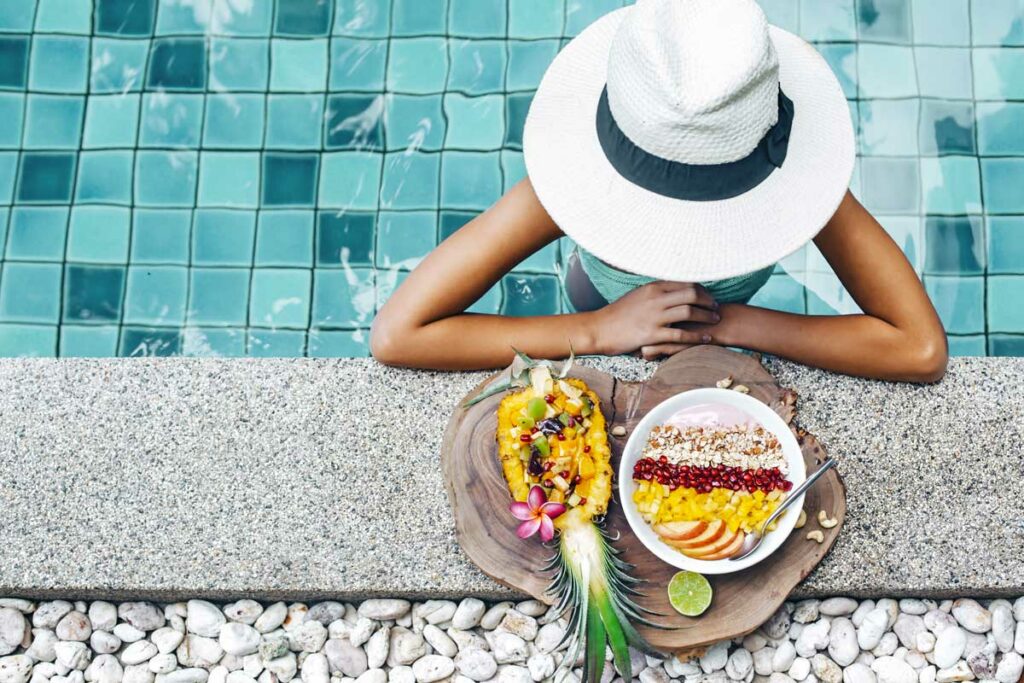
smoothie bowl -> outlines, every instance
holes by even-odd
[[[769,406],[745,394],[727,389],[709,388],[687,391],[667,399],[650,411],[635,427],[623,451],[618,478],[622,503],[628,523],[642,543],[659,558],[674,566],[704,574],[722,574],[744,569],[766,558],[783,543],[796,524],[803,501],[797,500],[770,526],[758,550],[739,560],[730,560],[744,552],[765,521],[807,475],[801,450],[790,428]]]

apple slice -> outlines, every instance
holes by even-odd
[[[726,559],[733,556],[742,548],[746,533],[739,531],[734,539],[732,543],[717,552],[700,557],[700,559],[708,561]]]
[[[686,549],[703,547],[713,543],[721,537],[727,528],[724,522],[719,519],[714,519],[702,533],[692,539],[675,541],[668,541],[668,544],[679,549]]]
[[[700,521],[675,521],[658,524],[653,527],[653,531],[663,539],[676,541],[689,540],[695,538],[702,533],[708,526],[706,522]]]
[[[734,542],[735,538],[739,532],[729,530],[727,527],[723,534],[712,543],[696,547],[683,549],[683,553],[690,557],[698,559],[703,559],[709,555],[716,554]]]

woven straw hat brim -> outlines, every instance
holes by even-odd
[[[597,136],[594,113],[605,82],[610,43],[628,7],[603,16],[573,40],[556,57],[546,73],[532,103],[524,129],[524,154],[527,171],[539,200],[560,228],[582,247],[612,266],[655,278],[680,281],[715,280],[751,272],[777,262],[813,238],[833,215],[848,188],[854,166],[855,140],[848,106],[836,77],[818,52],[799,37],[773,26],[768,30],[778,55],[781,87],[796,107],[785,163],[755,188],[740,196],[720,201],[686,201],[666,197],[639,187],[621,177],[606,159]]]

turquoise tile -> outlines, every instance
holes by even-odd
[[[438,234],[439,241],[442,241],[479,215],[479,212],[451,211],[441,211],[439,215]]]
[[[350,212],[324,212],[319,213],[317,225],[316,244],[316,264],[321,267],[371,266],[374,261],[374,247],[376,223],[376,216],[372,213]]]
[[[259,205],[260,187],[260,155],[259,151],[245,152],[212,152],[204,151],[200,156],[200,170],[198,200],[198,206],[211,206],[255,208]]]
[[[505,41],[477,40],[459,40],[451,39],[449,43],[451,65],[447,81],[447,89],[472,94],[481,94],[501,92],[505,86],[506,56]]]
[[[278,266],[311,267],[313,258],[313,233],[314,211],[289,210],[271,211],[264,210],[259,213],[255,253],[255,266]]]
[[[340,208],[350,210],[373,210],[377,208],[377,196],[380,183],[383,155],[375,153],[361,152],[338,152],[322,154],[322,166],[319,182],[319,206],[326,208]]]
[[[75,196],[76,201],[80,203],[108,203],[126,205],[130,204],[132,199],[132,174],[133,152],[125,150],[116,151],[85,151],[80,154]]]
[[[975,154],[975,144],[974,105],[970,102],[931,100],[926,99],[921,101],[921,111],[919,135],[919,145],[921,153],[925,155],[948,154]]]
[[[147,90],[203,90],[206,85],[206,44],[203,38],[161,38],[153,41],[148,64],[147,79]]]
[[[527,257],[514,267],[513,273],[555,273],[560,269],[559,248],[556,241],[543,247]]]
[[[909,100],[860,100],[859,105],[859,152],[865,155],[906,156],[918,154],[917,138],[920,102],[916,99]]]
[[[323,117],[324,145],[327,149],[354,149],[379,150],[384,148],[383,129],[385,95],[371,95],[333,95],[328,98],[327,115]]]
[[[56,352],[57,327],[51,326],[8,324],[0,324],[0,356],[9,357],[47,357],[54,356]]]
[[[377,273],[376,288],[376,301],[378,310],[384,305],[390,296],[405,280],[409,276],[409,271],[405,271],[393,269],[386,271],[380,271]],[[466,309],[470,312],[477,312],[470,309]]]
[[[428,95],[424,96],[387,94],[385,98],[385,136],[388,150],[408,149],[430,151],[439,151],[442,147],[447,128],[442,106],[443,95]]]
[[[1024,103],[1012,102],[978,102],[977,107],[977,128],[979,152],[983,155],[1011,155],[1024,156],[1024,107]]]
[[[1009,335],[991,334],[988,339],[989,355],[994,356],[1024,356],[1024,335]]]
[[[318,162],[320,158],[315,154],[305,154],[265,153],[263,161],[262,186],[262,202],[264,206],[311,206],[316,202]]]
[[[143,84],[149,48],[149,40],[131,40],[94,38],[92,45],[93,56],[91,64],[90,93],[114,93],[118,94],[141,91]]]
[[[1024,45],[1024,7],[1019,0],[976,0],[972,4],[969,24],[971,31],[974,45],[1001,46]]]
[[[522,180],[527,176],[524,158],[522,152],[511,150],[503,150],[501,153],[501,163],[503,179],[503,192],[506,192]]]
[[[6,246],[6,242],[10,209],[6,207],[0,207],[0,255],[4,254]],[[0,263],[0,268],[2,268],[2,263]]]
[[[387,40],[364,40],[345,38],[332,38],[330,46],[330,61],[329,90],[334,91],[367,91],[378,92],[383,91],[384,87],[387,56]]]
[[[192,328],[182,329],[181,355],[189,357],[241,357],[246,355],[246,331],[241,328]]]
[[[190,295],[187,314],[188,325],[243,325],[247,323],[251,270],[236,268],[191,268],[190,273]]]
[[[561,312],[560,284],[555,276],[511,274],[502,278],[504,297],[501,309],[503,315],[520,317],[529,316],[549,315]]]
[[[121,147],[132,148],[136,145],[140,108],[140,96],[136,94],[98,95],[89,95],[87,106],[83,139],[83,147],[88,149]]]
[[[557,40],[541,40],[537,41],[508,41],[508,67],[506,79],[506,87],[507,91],[530,90],[535,90],[539,84],[544,74],[558,52],[559,44]]]
[[[940,317],[947,332],[953,334],[968,334],[985,332],[984,298],[985,278],[980,277],[932,276],[926,276],[925,287]]]
[[[502,283],[500,282],[493,286],[471,306],[467,310],[468,313],[481,314],[497,314],[501,311],[504,297]]]
[[[993,214],[1006,213],[1024,213],[1024,193],[1019,192],[1024,183],[1024,159],[1016,158],[981,158],[981,165],[983,199],[987,213]]]
[[[563,31],[565,12],[565,0],[508,0],[508,34],[510,38],[536,39],[541,38],[561,38]]]
[[[437,207],[441,155],[437,153],[409,152],[387,153],[384,164],[380,193],[380,207],[387,209],[432,209]]]
[[[60,300],[61,268],[60,264],[14,263],[9,262],[4,264],[2,279],[0,279],[0,320],[7,322],[54,323],[59,321]]]
[[[532,99],[532,93],[509,94],[506,99],[505,138],[506,146],[516,149],[522,149],[524,127]]]
[[[40,92],[75,93],[83,93],[87,90],[89,62],[89,39],[83,37],[35,35],[32,41],[32,48],[29,69],[29,90]]]
[[[906,44],[912,42],[911,0],[857,0],[858,36],[863,41],[871,41]]]
[[[575,36],[592,23],[606,14],[623,6],[623,0],[590,0],[586,2],[570,1],[566,4],[566,23],[565,36]]]
[[[988,272],[998,274],[1024,274],[1024,217],[1018,216],[990,216],[987,221]]]
[[[270,88],[277,92],[324,92],[327,82],[327,67],[328,43],[326,39],[301,40],[273,39],[271,43],[271,67]]]
[[[59,355],[63,357],[114,357],[117,353],[117,344],[119,333],[119,327],[115,325],[105,326],[65,325],[60,327]]]
[[[918,96],[918,92],[913,48],[900,46],[866,43],[859,43],[858,48],[858,82],[860,96],[870,98],[881,97],[886,98]]]
[[[23,147],[31,149],[74,149],[80,146],[84,108],[84,97],[31,94],[28,96]]]
[[[275,35],[304,36],[324,36],[331,33],[333,1],[323,0],[291,0],[286,3],[278,3],[275,21]]]
[[[32,30],[35,8],[32,3],[7,2],[0,6],[0,31],[28,32]]]
[[[263,91],[267,88],[269,76],[269,41],[265,39],[225,38],[213,38],[210,44],[210,88],[219,91],[237,91],[250,90]]]
[[[257,149],[262,146],[265,120],[265,99],[263,95],[236,93],[212,94],[207,96],[203,129],[203,146],[209,148]]]
[[[138,327],[125,327],[122,331],[120,343],[119,355],[126,357],[166,357],[179,355],[181,347],[181,334],[179,330]]]
[[[131,255],[131,262],[141,264],[188,264],[190,259],[190,238],[192,219],[192,212],[188,210],[162,209],[134,209],[133,216]]]
[[[912,0],[913,27],[915,41],[922,44],[945,45],[970,45],[970,19],[968,15],[969,0]]]
[[[140,128],[140,146],[161,148],[176,147],[191,149],[198,147],[201,133],[204,107],[204,96],[192,94],[147,93],[143,95]]]
[[[444,35],[446,31],[446,21],[448,0],[393,0],[392,14],[391,35],[398,36]]]
[[[504,38],[506,34],[506,0],[449,0],[448,17],[448,35],[471,37],[499,37]],[[590,2],[599,2],[602,0],[590,0]]]
[[[915,54],[919,92],[922,97],[930,97],[954,99],[971,99],[973,95],[971,52],[966,48],[942,47],[927,47],[917,46],[915,50]]]
[[[410,270],[416,266],[437,244],[437,217],[433,211],[407,212],[391,212],[381,211],[378,217],[376,259],[376,267],[386,269],[396,268]]]
[[[128,324],[140,324],[162,326],[179,326],[184,322],[186,305],[188,294],[188,268],[173,266],[130,266],[128,270],[123,323]]]
[[[120,320],[125,276],[125,267],[78,265],[65,265],[64,288],[63,321],[88,323],[105,322],[116,322]]]
[[[861,177],[863,200],[869,210],[880,213],[917,213],[919,209],[921,184],[920,180],[918,158],[908,158],[866,157],[861,159]]]
[[[852,43],[828,43],[814,45],[828,64],[837,78],[846,98],[851,99],[858,97],[858,72],[857,45]]]
[[[446,152],[442,155],[441,206],[446,208],[483,210],[490,207],[500,196],[502,191],[502,183],[500,165],[500,156],[496,153]]]
[[[985,335],[969,335],[965,336],[948,336],[948,349],[949,355],[955,357],[978,356],[982,356],[986,355],[986,340]]]
[[[305,357],[306,333],[302,331],[259,329],[249,329],[248,334],[248,343],[247,352],[250,357]]]
[[[767,282],[754,296],[750,301],[750,305],[798,314],[806,314],[806,306],[804,298],[804,287],[787,273],[772,274]]]
[[[973,53],[973,75],[975,87],[974,96],[978,100],[1024,99],[1024,48],[974,48]]]
[[[336,0],[335,16],[333,33],[337,35],[368,37],[388,37],[391,12],[391,3],[366,2],[365,0]]]
[[[18,166],[18,152],[0,152],[0,204],[10,204],[13,198]]]
[[[4,121],[4,125],[0,127],[0,148],[16,149],[21,146],[21,140],[24,112],[25,94],[0,93],[0,120]]]
[[[264,148],[271,149],[319,150],[321,146],[321,131],[324,119],[324,95],[278,95],[270,94],[267,99],[267,132]]]
[[[47,203],[58,202],[62,203],[70,200],[75,168],[75,155],[70,153],[44,152],[22,152],[18,186],[18,200],[25,203],[42,202]]]
[[[134,181],[134,197],[136,205],[145,206],[188,207],[194,206],[198,159],[197,152],[175,151],[139,151],[136,155]]]
[[[30,39],[28,35],[6,36],[0,35],[0,88],[11,88],[24,90],[26,82]]]
[[[501,95],[491,95],[476,97],[471,97],[458,93],[447,93],[444,98],[444,109],[448,127],[445,147],[449,149],[457,149],[480,150],[499,149],[502,145],[505,130],[504,111],[505,97]]]
[[[985,249],[982,222],[980,216],[927,216],[925,223],[925,243],[926,251],[925,274],[979,275],[985,273]]]
[[[212,33],[239,36],[256,36],[265,37],[270,35],[274,3],[268,2],[253,2],[251,3],[229,3],[230,11],[222,11],[216,14],[212,26]],[[222,0],[215,0],[217,9],[223,9]]]
[[[444,91],[448,72],[448,56],[446,40],[441,38],[396,38],[389,42],[389,58],[387,64],[386,82],[388,91],[415,94],[438,93]]]
[[[759,0],[759,4],[765,13],[769,23],[792,33],[799,34],[799,0]]]
[[[255,212],[212,209],[200,209],[195,212],[192,236],[192,264],[227,266],[251,266],[255,236]]]
[[[102,263],[123,264],[127,263],[131,222],[131,214],[128,208],[97,206],[74,206],[71,211],[67,248],[67,260],[90,263]]]
[[[374,270],[370,268],[356,268],[347,270],[329,269],[318,269],[314,271],[312,317],[312,326],[320,328],[338,328],[367,327],[372,321],[376,311],[375,302]]]
[[[923,195],[923,205],[925,212],[945,214],[962,213],[978,213],[982,211],[980,177],[977,158],[972,157],[945,156],[934,158],[921,157],[921,187]]]
[[[150,35],[153,31],[156,12],[156,0],[95,0],[95,17],[96,25],[95,29],[97,33],[116,35]]]
[[[901,249],[912,267],[918,272],[922,270],[926,257],[924,250],[924,233],[920,216],[894,215],[877,215],[876,219]],[[814,253],[816,262],[824,265],[824,269],[830,271],[830,267],[824,264],[824,259],[817,260],[819,252],[815,249]],[[809,265],[810,269],[823,270],[816,265]]]
[[[1024,333],[1024,308],[1021,304],[1024,299],[1024,276],[998,275],[993,275],[988,278],[987,316],[988,320],[988,331],[993,332]]]
[[[816,41],[851,41],[857,39],[854,0],[836,0],[828,2],[812,1],[800,3],[800,21],[801,35],[805,40]]]
[[[369,329],[359,329],[358,330],[330,331],[311,330],[308,336],[308,357],[330,358],[337,357],[369,357]]]
[[[155,30],[156,35],[172,35],[205,34],[209,27],[213,6],[213,0],[158,0],[157,19]],[[221,0],[216,3],[222,5]]]
[[[14,206],[11,212],[7,237],[6,260],[51,261],[61,261],[64,257],[66,236],[69,212],[68,207],[32,207]]]
[[[281,327],[297,329],[304,329],[309,326],[310,306],[311,273],[309,270],[264,268],[253,271],[250,298],[249,325],[256,327]]]

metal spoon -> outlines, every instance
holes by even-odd
[[[817,470],[807,477],[805,481],[793,490],[783,503],[765,520],[760,529],[750,532],[744,541],[742,554],[728,558],[733,562],[744,558],[755,552],[762,542],[767,532],[767,528],[797,499],[826,472],[838,463],[833,459],[828,457]]]

